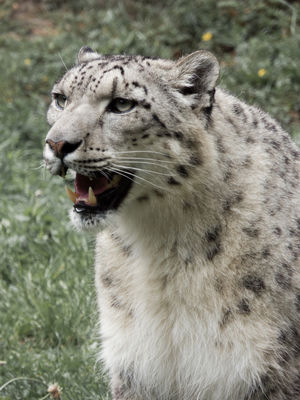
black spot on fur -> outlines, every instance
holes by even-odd
[[[183,208],[182,206],[184,212],[191,210],[192,208],[191,204],[185,201],[183,203]]]
[[[156,189],[153,190],[153,191],[157,197],[162,198],[164,197],[164,194],[158,190]]]
[[[276,132],[277,130],[276,126],[272,123],[273,122],[269,120],[264,117],[261,119],[264,125],[267,130],[272,130],[270,131]]]
[[[251,156],[249,155],[247,155],[243,161],[242,160],[241,166],[247,168],[249,168],[251,166],[252,162]]]
[[[119,69],[122,75],[124,75],[124,70],[122,66],[117,65],[113,67],[115,68],[113,69]]]
[[[176,169],[180,176],[181,175],[182,177],[186,177],[185,178],[189,176],[189,174],[185,166],[181,165],[178,165],[176,168]]]
[[[225,309],[227,310],[223,310],[223,314],[222,318],[220,322],[220,327],[223,328],[233,319],[233,314],[231,310],[232,309]]]
[[[233,112],[237,115],[238,115],[242,116],[243,120],[243,122],[247,123],[247,117],[242,106],[240,104],[236,103],[234,104],[233,105]]]
[[[205,238],[206,242],[207,241],[206,252],[207,260],[212,261],[215,256],[220,252],[221,248],[221,227],[222,226],[218,225],[207,232],[206,231]]]
[[[171,185],[179,185],[181,184],[172,177],[169,177],[167,181],[168,184]]]
[[[237,103],[233,105],[233,112],[238,115],[242,113],[242,111],[243,111],[241,106]]]
[[[184,141],[184,146],[188,148],[188,149],[192,149],[195,148],[195,142],[193,140],[189,139],[188,139]]]
[[[182,141],[184,137],[182,133],[183,132],[180,132],[176,131],[175,133],[174,131],[174,136],[177,140]]]
[[[276,227],[274,228],[274,232],[277,236],[281,236],[282,232],[282,229],[280,227]]]
[[[111,275],[107,273],[106,273],[101,276],[101,280],[104,287],[108,288],[112,286],[113,284],[113,279]]]
[[[223,206],[224,211],[229,211],[235,206],[242,201],[244,197],[242,192],[236,192],[233,196],[229,198],[224,201]]]
[[[199,155],[198,154],[194,154],[190,157],[189,161],[191,165],[198,166],[202,164],[202,161]]]
[[[244,298],[238,303],[237,308],[239,313],[243,315],[249,315],[251,312],[248,300]]]
[[[141,138],[144,139],[149,137],[149,134],[143,134]]]
[[[260,233],[259,229],[253,226],[249,226],[251,227],[245,227],[242,229],[244,233],[246,233],[249,237],[254,238],[258,237]]]
[[[223,153],[223,154],[226,153],[222,140],[222,138],[221,137],[217,137],[216,144],[216,145],[218,152]]]
[[[243,279],[242,283],[245,288],[252,291],[256,294],[258,295],[262,293],[265,289],[265,284],[262,278],[259,277],[254,275],[246,275]]]
[[[291,288],[291,277],[280,272],[278,272],[275,276],[275,280],[277,283],[281,288],[286,290]]]
[[[111,307],[118,309],[122,308],[122,305],[120,301],[117,297],[113,295],[112,297],[111,295]]]
[[[246,138],[246,142],[250,144],[256,143],[255,142],[255,141],[253,137],[249,136]]]
[[[137,201],[141,203],[142,202],[148,201],[149,200],[149,196],[145,195],[141,196],[140,195],[137,199]]]
[[[278,141],[272,140],[271,139],[270,143],[274,149],[279,150],[280,148],[280,143]]]
[[[152,115],[153,119],[159,123],[163,128],[166,128],[166,126],[159,118],[154,112]]]
[[[262,257],[264,258],[268,258],[271,254],[270,249],[267,247],[265,247],[262,252]]]

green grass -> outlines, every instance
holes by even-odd
[[[0,110],[1,141],[0,146],[0,188],[1,192],[0,225],[1,258],[0,271],[0,362],[0,387],[14,378],[25,377],[39,380],[14,380],[0,391],[0,400],[38,400],[47,395],[47,386],[56,381],[63,389],[61,400],[108,399],[106,379],[95,359],[98,346],[96,304],[93,280],[93,238],[83,237],[70,229],[67,214],[70,204],[65,195],[61,179],[52,177],[40,169],[43,141],[48,129],[45,116],[52,83],[65,71],[61,57],[69,68],[72,64],[80,47],[87,44],[102,53],[138,53],[152,56],[175,57],[204,47],[216,53],[222,65],[220,84],[248,102],[257,104],[277,118],[286,129],[300,142],[299,94],[300,90],[299,53],[300,33],[295,19],[300,17],[300,4],[296,1],[274,0],[222,1],[179,0],[162,2],[154,1],[149,6],[138,0],[114,1],[107,2],[94,0],[64,1],[18,1],[5,0],[0,7],[0,91],[1,95]],[[209,41],[203,40],[203,34],[209,32],[213,35]],[[265,70],[264,76],[257,75],[260,68]]]

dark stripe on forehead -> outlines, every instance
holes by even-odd
[[[113,80],[111,94],[111,98],[114,98],[117,85],[118,81],[118,79],[116,76]]]
[[[122,66],[119,66],[117,65],[113,68],[115,69],[119,69],[122,75],[124,75],[124,70]]]

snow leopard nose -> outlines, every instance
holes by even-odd
[[[68,154],[73,152],[79,147],[82,142],[83,141],[74,142],[76,143],[71,143],[67,141],[58,141],[56,142],[50,139],[47,139],[46,142],[50,147],[58,158],[62,159]]]

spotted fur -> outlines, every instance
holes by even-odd
[[[53,101],[48,112],[48,121],[52,126],[46,138],[54,141],[65,140],[71,143],[82,141],[80,146],[64,158],[65,165],[85,175],[107,168],[121,172],[135,180],[128,194],[117,210],[103,215],[83,216],[71,211],[71,219],[76,227],[97,230],[96,261],[96,284],[100,315],[101,357],[110,376],[113,400],[300,400],[300,282],[299,151],[286,132],[271,117],[255,107],[248,105],[216,86],[219,68],[216,59],[210,53],[199,51],[177,61],[163,60],[137,56],[103,56],[83,47],[78,56],[78,63],[55,84],[53,91],[65,94],[67,101],[65,109],[60,111]],[[128,113],[118,114],[109,111],[109,104],[116,97],[134,100],[134,106]],[[51,173],[58,174],[62,163],[46,144],[44,158]]]

